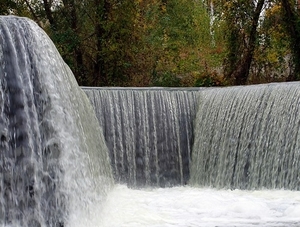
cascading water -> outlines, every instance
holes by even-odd
[[[80,217],[81,212],[91,200],[101,203],[112,184],[112,178],[107,149],[98,123],[88,99],[78,86],[72,74],[61,58],[53,44],[44,32],[33,22],[25,18],[0,16],[0,23],[0,226],[27,227],[54,226],[52,227],[64,226]],[[96,164],[90,160],[97,160]]]
[[[165,150],[155,151],[159,144],[164,148],[169,141],[176,144],[180,144],[171,132],[190,133],[187,138],[191,138],[192,150],[188,150],[191,146],[185,146],[182,155],[192,156],[190,163],[190,177],[187,185],[168,188],[145,187],[138,190],[119,185],[108,195],[108,200],[100,216],[96,214],[90,226],[113,227],[169,227],[173,226],[180,227],[246,226],[283,227],[300,226],[300,197],[299,184],[299,150],[298,135],[300,120],[298,116],[300,104],[300,83],[282,83],[239,87],[217,88],[190,91],[161,88],[142,89],[106,88],[84,88],[95,107],[100,123],[104,128],[105,137],[111,152],[111,156],[117,179],[124,175],[123,180],[131,187],[134,180],[139,181],[139,177],[133,180],[129,174],[141,171],[142,182],[146,181],[145,170],[155,171],[163,167],[165,171],[172,171],[168,165],[156,167],[161,157],[157,154],[167,152],[162,161],[171,162],[178,153],[177,145]],[[147,150],[139,157],[138,147]],[[136,168],[140,157],[142,161],[142,168]],[[178,102],[171,101],[177,96],[181,97]],[[152,154],[155,161],[150,162]],[[168,108],[161,108],[161,106],[171,106]],[[183,105],[177,103],[189,102]],[[154,183],[160,182],[154,178]],[[176,169],[177,174],[182,170]],[[178,164],[176,168],[183,168]]]
[[[299,190],[299,151],[298,132],[300,128],[299,105],[299,83],[284,83],[239,87],[219,88],[199,90],[188,90],[157,88],[148,89],[128,88],[84,88],[96,110],[98,119],[103,127],[106,141],[110,150],[111,160],[116,178],[120,182],[135,186],[146,185],[164,186],[185,184],[189,178],[188,168],[191,164],[191,177],[189,181],[191,185],[209,186],[219,188],[244,189],[281,188]],[[193,123],[198,100],[197,118],[194,123],[195,128],[193,136]],[[193,153],[190,148],[194,138]],[[191,151],[194,155],[190,163],[190,155]]]
[[[105,138],[110,152],[112,166],[117,182],[127,183],[130,187],[143,186],[161,186],[161,187],[187,184],[186,183],[189,177],[189,171],[190,153],[192,141],[192,121],[195,115],[195,108],[198,89],[186,89],[182,90],[178,89],[156,88],[149,89],[137,88],[84,88],[84,90],[92,102],[96,110],[96,114],[103,129]]]
[[[299,100],[300,96],[299,83],[289,83],[201,90],[163,89],[123,89],[119,88],[85,89],[96,110],[100,123],[104,128],[105,139],[108,145],[115,177],[120,182],[126,182],[131,186],[170,186],[189,182],[189,186],[149,189],[129,189],[124,186],[113,187],[109,156],[100,127],[86,96],[78,86],[72,74],[45,33],[34,23],[28,19],[15,17],[0,17],[0,226],[15,227],[59,227],[63,226],[82,227],[117,227],[224,226],[300,226],[300,191],[273,190],[286,189],[299,190]],[[199,100],[197,115],[195,122],[196,105]],[[190,149],[193,143],[192,160]]]
[[[287,83],[225,88],[209,90],[201,93],[199,106],[195,123],[195,137],[191,167],[191,175],[190,184],[195,185],[208,186],[220,188],[245,189],[282,189],[300,190],[300,133],[300,83],[296,83]]]

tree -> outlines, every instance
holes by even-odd
[[[0,15],[7,15],[12,14],[26,16],[30,16],[30,14],[29,10],[26,5],[24,1],[8,0],[1,0],[0,3]]]
[[[259,83],[279,81],[285,81],[291,71],[290,65],[292,64],[291,53],[289,46],[289,39],[284,28],[284,24],[282,16],[282,7],[280,3],[276,2],[271,2],[269,1],[264,10],[264,14],[263,18],[258,29],[258,43],[257,47],[255,51],[254,58],[251,67],[248,83]]]
[[[285,0],[279,0],[282,5],[283,15],[283,19],[285,23],[285,27],[288,35],[289,35],[290,39],[290,46],[293,56],[294,68],[293,73],[292,73],[288,76],[287,80],[291,81],[292,80],[299,80],[300,78],[300,22],[299,5],[296,5],[295,1]],[[299,4],[299,1],[296,2]]]
[[[54,42],[66,63],[70,66],[79,84],[90,86],[166,86],[219,85],[224,83],[223,74],[228,78],[229,84],[241,84],[264,81],[270,82],[275,79],[270,76],[266,78],[261,78],[264,73],[275,75],[274,71],[279,70],[280,74],[285,73],[282,69],[289,53],[286,44],[290,43],[290,51],[293,55],[293,71],[290,75],[289,80],[297,79],[294,75],[299,71],[300,57],[298,31],[299,13],[295,1],[269,0],[236,0],[232,1],[218,0],[193,1],[187,0],[74,0],[7,0],[0,2],[1,10],[6,14],[13,14],[31,17],[46,31]],[[280,5],[281,13],[267,15],[267,9]],[[282,21],[285,21],[285,31],[289,31],[286,39],[281,28]],[[291,27],[287,25],[288,20],[293,22]]]
[[[10,0],[4,0],[0,2],[0,14],[2,15],[6,15],[10,13],[10,11],[16,8],[16,3],[14,1]]]
[[[152,49],[153,65],[151,70],[152,76],[152,84],[156,86],[190,86],[194,84],[198,76],[203,74],[206,70],[208,65],[212,63],[210,49],[215,49],[212,46],[212,38],[210,31],[210,16],[204,4],[198,1],[178,0],[169,0],[167,1],[159,1],[149,9],[149,24],[153,25],[148,28],[147,45]]]
[[[237,1],[229,2],[225,3],[226,11],[225,19],[227,23],[228,27],[228,31],[227,35],[228,41],[228,50],[227,61],[225,66],[226,70],[225,73],[227,78],[231,78],[235,85],[245,84],[249,76],[249,73],[255,49],[257,45],[257,30],[261,13],[265,2],[265,0],[251,1],[244,0],[242,1]]]

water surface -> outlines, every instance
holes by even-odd
[[[217,226],[221,227],[244,226],[262,226],[266,227],[287,226],[300,226],[300,191],[271,190],[250,191],[238,190],[219,190],[208,188],[200,188],[185,186],[170,188],[145,189],[141,190],[134,189],[130,189],[123,185],[119,185],[108,195],[108,199],[102,211],[100,206],[93,204],[94,208],[92,214],[80,217],[74,217],[70,226],[77,227],[163,227],[208,227]]]

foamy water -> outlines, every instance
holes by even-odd
[[[91,212],[89,215],[79,211],[80,215],[73,216],[70,226],[87,227],[175,227],[198,227],[203,226],[207,227],[216,226],[284,226],[300,226],[300,191],[268,190],[258,191],[222,190],[185,187],[163,188],[138,190],[130,189],[122,185],[117,185],[109,195],[103,209],[96,204],[89,204]]]

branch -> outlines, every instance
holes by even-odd
[[[29,0],[25,0],[25,2],[31,13],[36,23],[41,27],[42,27],[41,22],[35,12],[34,9],[33,9],[28,1]]]

